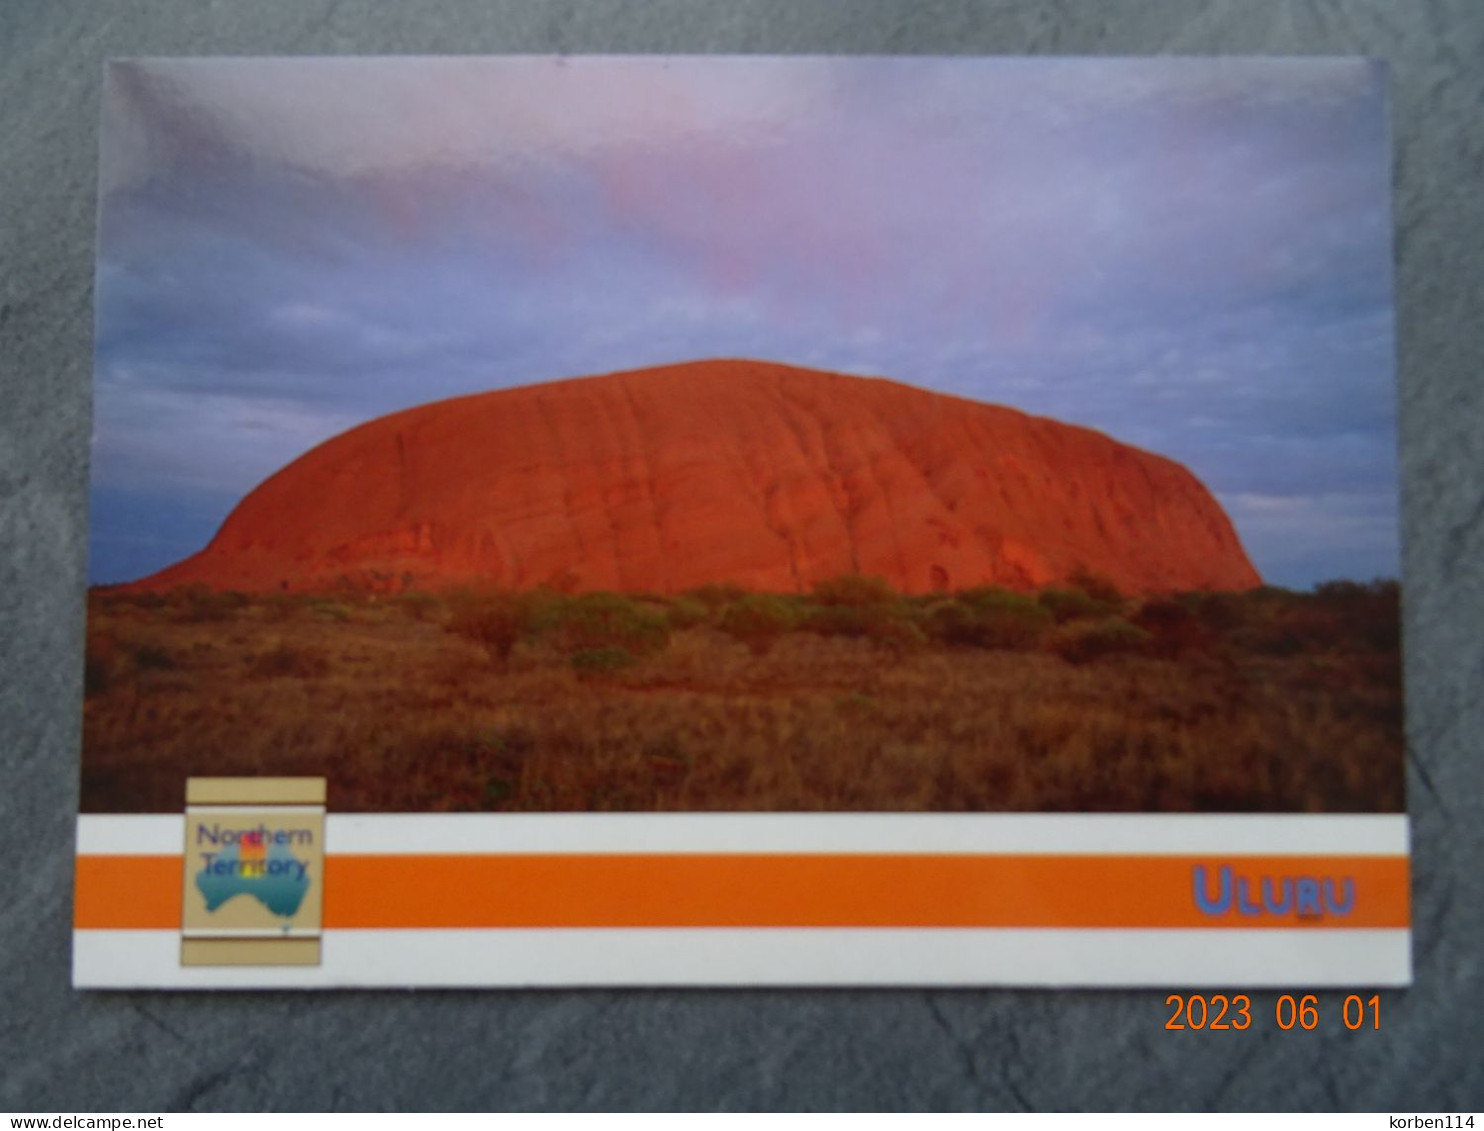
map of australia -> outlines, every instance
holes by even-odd
[[[196,886],[205,899],[208,911],[214,911],[229,900],[239,895],[247,895],[255,898],[274,915],[289,918],[297,912],[310,885],[307,864],[293,856],[287,845],[271,837],[253,837],[249,834],[215,852],[203,853],[203,866],[195,878]]]

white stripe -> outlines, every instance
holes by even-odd
[[[934,814],[331,814],[326,817],[326,852],[333,854],[635,853],[807,853],[1117,855],[1325,855],[1402,856],[1408,852],[1408,818],[1403,814],[1353,815]],[[82,815],[78,827],[78,852],[84,855],[180,855],[184,841],[184,816],[168,815]]]
[[[178,931],[87,930],[74,932],[74,985],[80,988],[225,988],[666,985],[977,985],[1140,986],[1172,988],[1347,987],[1401,986],[1410,983],[1410,938],[1408,930],[1322,930],[678,929],[530,930],[326,930],[320,967],[181,967]],[[1255,1011],[1254,1028],[1273,1029],[1274,1020]],[[1323,1018],[1326,1029],[1340,1026],[1340,1017]]]
[[[274,940],[289,938],[319,938],[322,932],[317,928],[302,928],[294,927],[287,930],[279,928],[186,928],[180,932],[183,937],[192,939],[243,938]]]
[[[77,848],[78,855],[182,855],[185,833],[185,815],[179,815],[85,814],[78,817]]]

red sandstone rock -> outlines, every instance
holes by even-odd
[[[1026,588],[1062,581],[1080,567],[1104,576],[1126,592],[1248,588],[1261,583],[1220,505],[1185,467],[1090,430],[896,383],[748,361],[709,361],[497,391],[433,403],[376,419],[331,439],[274,474],[240,503],[207,548],[133,586],[154,589],[190,583],[248,591],[435,588],[470,583],[672,593],[719,580],[765,590],[794,591],[845,572],[877,575],[913,593],[991,583]]]

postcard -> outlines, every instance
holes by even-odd
[[[109,64],[102,103],[88,610],[73,982],[90,988],[595,985],[1401,985],[1410,979],[1408,824],[1404,799],[1390,166],[1383,66],[1360,59],[591,57],[140,59]]]

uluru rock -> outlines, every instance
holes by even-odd
[[[1084,428],[897,383],[749,361],[708,361],[509,389],[441,401],[380,417],[332,438],[277,472],[243,499],[205,550],[133,585],[153,589],[191,583],[247,591],[438,588],[471,583],[520,588],[541,585],[670,593],[721,580],[772,591],[794,591],[843,573],[875,574],[912,593],[991,583],[1026,588],[1062,581],[1081,568],[1102,575],[1126,592],[1249,588],[1261,583],[1224,512],[1203,485],[1181,465]]]

